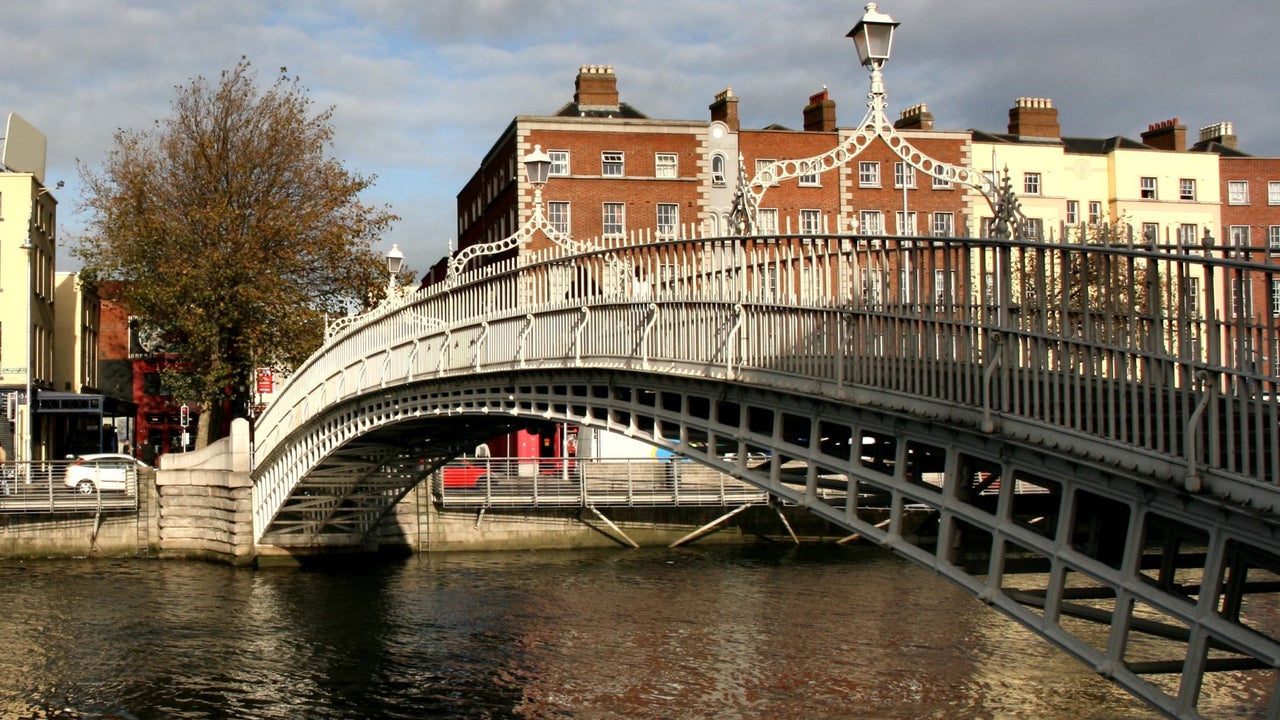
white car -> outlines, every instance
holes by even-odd
[[[147,465],[127,454],[109,453],[80,455],[67,469],[64,478],[64,484],[81,494],[87,495],[99,492],[129,490],[131,482],[136,485],[137,469]]]

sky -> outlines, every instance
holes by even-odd
[[[808,96],[828,86],[841,126],[855,125],[865,112],[868,78],[847,35],[866,5],[846,0],[429,0],[153,0],[0,0],[0,120],[14,111],[48,136],[47,186],[65,183],[58,191],[58,270],[76,269],[68,252],[89,221],[81,199],[81,168],[101,168],[117,130],[147,130],[170,115],[177,89],[200,77],[213,81],[244,57],[255,67],[264,90],[285,67],[320,109],[332,108],[335,137],[331,154],[353,172],[377,178],[363,200],[388,207],[401,218],[376,247],[382,252],[398,243],[410,266],[423,271],[447,252],[456,235],[456,195],[515,115],[550,115],[571,100],[580,65],[613,65],[621,99],[654,119],[706,120],[716,92],[733,87],[743,128],[760,128],[776,123],[799,130]],[[1065,136],[1138,138],[1149,124],[1177,117],[1194,143],[1202,126],[1232,121],[1243,152],[1280,158],[1279,3],[1274,0],[886,0],[878,8],[900,23],[884,73],[890,115],[926,102],[938,129],[1004,132],[1016,97],[1051,98]]]

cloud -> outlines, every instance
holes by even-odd
[[[571,98],[579,64],[613,64],[623,100],[656,118],[705,119],[715,92],[733,86],[744,126],[799,125],[807,97],[825,84],[838,104],[841,124],[853,124],[865,110],[867,77],[845,35],[862,14],[861,4],[834,0],[778,3],[773,0],[649,0],[525,2],[514,0],[351,0],[335,3],[234,0],[206,3],[51,0],[40,3],[6,3],[0,10],[0,44],[7,60],[0,78],[0,113],[16,111],[49,135],[49,180],[69,183],[59,194],[62,244],[79,233],[77,160],[95,167],[106,156],[117,128],[145,129],[168,114],[176,88],[199,76],[214,78],[246,55],[267,84],[283,66],[306,87],[319,108],[334,107],[335,153],[352,171],[379,176],[367,199],[392,205],[403,218],[385,241],[398,243],[417,269],[431,265],[455,235],[454,197],[514,115],[552,113]],[[1280,4],[1264,0],[1222,0],[1210,6],[1191,0],[1078,0],[1074,2],[899,0],[879,4],[901,24],[885,75],[891,111],[926,101],[941,128],[1004,131],[1012,101],[1021,96],[1053,98],[1066,135],[1136,137],[1151,123],[1176,116],[1192,130],[1222,120],[1234,121],[1243,151],[1280,157],[1280,103],[1271,74],[1280,63],[1280,47],[1271,36],[1280,24]]]

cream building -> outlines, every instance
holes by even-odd
[[[1139,142],[1125,137],[1095,138],[1063,137],[1053,102],[1045,98],[1019,98],[1009,111],[1008,134],[973,133],[974,166],[985,172],[1008,172],[1025,214],[1038,225],[1044,237],[1058,237],[1065,227],[1102,224],[1130,226],[1139,239],[1154,230],[1160,243],[1197,242],[1206,229],[1216,235],[1221,227],[1218,156],[1214,153],[1188,151],[1185,141],[1186,128],[1173,120],[1152,124]]]
[[[81,394],[97,390],[97,358],[98,306],[96,296],[83,294],[74,274],[55,274],[57,200],[45,183],[45,136],[15,114],[9,114],[0,143],[0,394],[5,408],[4,422],[0,422],[0,443],[10,461],[53,459],[64,451],[65,439],[89,427],[101,427],[101,396]],[[39,412],[32,413],[27,398],[37,396]]]

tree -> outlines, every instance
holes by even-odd
[[[162,369],[165,385],[176,401],[197,404],[203,412],[196,445],[202,446],[221,433],[224,409],[240,415],[249,408],[255,367],[288,371],[322,344],[324,318],[378,300],[386,290],[385,265],[371,245],[398,218],[386,208],[367,205],[358,198],[376,179],[353,173],[327,154],[333,144],[332,109],[315,112],[304,90],[282,70],[272,87],[260,91],[250,63],[244,58],[214,86],[201,77],[177,89],[171,115],[148,132],[119,130],[100,170],[80,166],[89,217],[86,234],[72,251],[82,262],[83,276],[91,285],[114,281],[116,299],[131,313],[156,325],[174,359]]]

